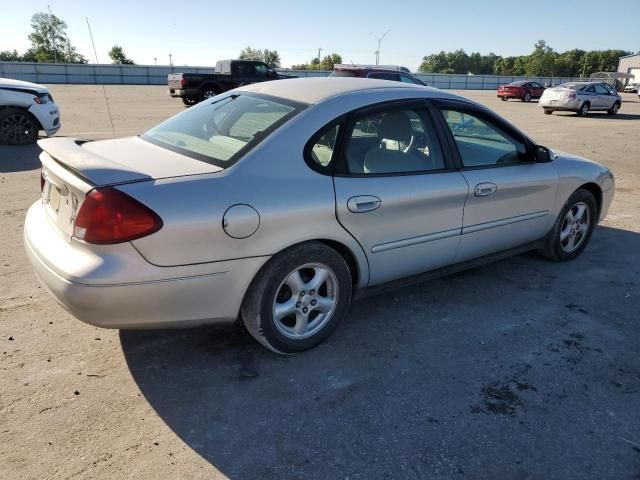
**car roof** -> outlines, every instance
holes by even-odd
[[[430,89],[430,87],[393,81],[364,78],[340,77],[312,77],[280,80],[257,83],[242,87],[237,90],[248,91],[270,95],[298,102],[309,104],[315,104],[332,97],[346,94],[377,89],[416,89],[423,93],[425,88]]]

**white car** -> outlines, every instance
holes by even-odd
[[[16,145],[33,143],[37,140],[40,129],[48,136],[52,136],[61,128],[60,117],[60,110],[46,86],[24,81],[0,78],[0,143],[12,144]]]
[[[623,91],[626,93],[632,93],[639,92],[640,94],[640,88],[639,90],[640,85],[637,83],[630,83],[624,87]]]

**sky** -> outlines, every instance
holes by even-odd
[[[275,49],[280,53],[283,68],[308,61],[319,54],[339,53],[345,62],[374,63],[378,37],[389,31],[381,43],[380,64],[400,64],[416,70],[424,55],[458,49],[486,54],[491,52],[504,56],[529,54],[537,40],[544,39],[556,52],[579,48],[586,50],[605,49],[640,50],[639,24],[640,0],[623,1],[618,7],[601,0],[575,2],[538,0],[533,2],[481,1],[432,2],[427,0],[339,0],[299,1],[289,0],[245,0],[236,2],[208,0],[100,0],[0,0],[0,50],[18,50],[21,54],[29,47],[30,17],[37,12],[50,10],[67,23],[71,44],[92,63],[96,63],[85,19],[90,21],[99,63],[111,63],[107,53],[114,44],[122,46],[127,56],[139,64],[168,64],[171,53],[174,65],[209,66],[222,59],[235,58],[244,47]],[[609,21],[597,25],[585,23],[602,17],[602,13]]]

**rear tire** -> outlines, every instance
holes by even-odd
[[[307,242],[287,249],[273,257],[258,273],[247,290],[241,310],[241,315],[246,328],[252,336],[267,348],[277,353],[288,354],[296,353],[315,347],[331,335],[338,325],[346,312],[350,302],[352,290],[352,280],[349,268],[343,257],[335,250],[319,242]]]
[[[202,101],[212,97],[220,93],[220,92],[219,88],[213,85],[205,85],[200,89],[199,94],[199,101]]]
[[[577,116],[585,117],[588,115],[590,107],[590,105],[588,102],[584,102],[580,107],[577,112],[576,111]]]
[[[607,110],[607,114],[610,115],[615,115],[617,114],[620,107],[620,103],[616,101],[612,107],[611,109]]]
[[[551,260],[558,262],[572,260],[579,256],[586,247],[591,237],[592,232],[597,222],[598,210],[596,200],[590,191],[583,189],[578,189],[572,194],[563,207],[552,229],[539,253]]]
[[[32,114],[25,110],[18,108],[8,108],[0,110],[0,143],[15,145],[23,145],[35,143],[38,138],[38,133],[40,129],[39,123]]]
[[[544,114],[546,115],[550,115],[554,112],[552,110],[548,109],[543,109]]]
[[[507,97],[500,97],[502,101],[507,101],[508,100]]]

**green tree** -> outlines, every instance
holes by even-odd
[[[22,61],[22,56],[15,49],[12,51],[7,50],[3,51],[0,51],[0,61],[14,61],[12,62]]]
[[[57,63],[88,63],[85,57],[76,52],[76,48],[72,46],[66,32],[67,24],[62,20],[52,13],[38,12],[32,16],[31,23],[32,32],[28,37],[32,44],[31,48],[27,51],[26,56],[40,62]]]
[[[240,52],[239,59],[244,60],[249,60],[262,61],[268,65],[273,68],[280,68],[281,64],[281,60],[277,50],[262,49],[255,49],[248,46]]]
[[[308,64],[302,64],[292,65],[292,70],[325,70],[329,71],[334,69],[334,65],[339,64],[343,62],[342,56],[336,53],[331,54],[326,56],[320,60],[316,57],[312,58]]]
[[[127,58],[124,52],[122,46],[114,45],[108,53],[108,54],[111,59],[113,64],[124,64],[133,65],[135,64],[131,59]]]

